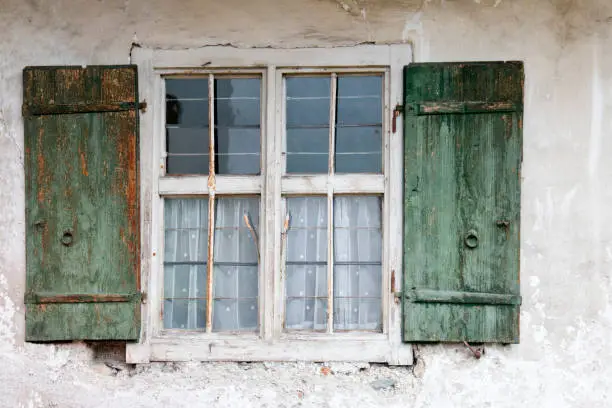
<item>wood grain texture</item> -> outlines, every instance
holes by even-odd
[[[519,339],[519,303],[520,169],[522,158],[522,110],[523,72],[522,63],[491,63],[413,64],[405,69],[405,105],[423,103],[436,104],[445,108],[417,112],[406,111],[405,127],[404,252],[404,341],[460,341],[517,343]],[[474,295],[465,294],[457,297],[445,296],[437,303],[434,298],[424,303],[408,295],[410,291],[423,293],[466,292]],[[498,295],[508,295],[506,304],[491,304],[486,300],[505,298]],[[476,113],[453,108],[462,106],[478,106]],[[485,109],[493,102],[505,109]]]
[[[26,226],[26,254],[27,274],[26,303],[37,293],[65,294],[68,298],[73,294],[104,295],[139,292],[140,235],[138,183],[138,110],[131,110],[112,112],[67,113],[63,111],[50,115],[25,116]],[[116,67],[29,67],[24,70],[24,104],[41,109],[51,106],[84,105],[134,104],[137,100],[136,71],[134,66]],[[133,296],[122,302],[80,302],[26,304],[26,338],[30,341],[89,339],[138,339],[140,308],[138,297]]]

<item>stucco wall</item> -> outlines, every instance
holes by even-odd
[[[0,0],[0,297],[0,406],[51,407],[107,406],[103,399],[112,399],[112,406],[215,406],[291,406],[295,404],[333,406],[396,404],[403,407],[612,406],[612,320],[610,267],[612,259],[612,138],[612,59],[611,55],[612,3],[605,0],[336,0],[254,0],[194,1],[128,0],[86,1]],[[25,275],[24,224],[23,131],[21,115],[21,70],[25,65],[127,63],[132,41],[151,47],[186,48],[212,44],[283,47],[344,45],[365,42],[413,42],[416,61],[489,60],[524,59],[526,68],[521,263],[522,309],[520,346],[488,347],[483,359],[476,361],[459,346],[420,346],[416,369],[373,367],[346,375],[337,370],[325,377],[315,365],[252,365],[220,364],[156,365],[144,369],[120,371],[118,375],[90,361],[93,353],[82,346],[23,345],[23,296]],[[396,378],[396,389],[377,392],[367,384],[375,378]]]

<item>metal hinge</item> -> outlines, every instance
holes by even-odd
[[[404,106],[399,104],[397,104],[393,111],[392,126],[392,133],[396,133],[397,129],[397,125],[396,123],[399,116],[404,113]]]

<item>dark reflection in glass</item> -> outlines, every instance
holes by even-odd
[[[215,80],[215,165],[217,174],[259,174],[260,170],[261,132],[260,128],[261,116],[261,80],[257,78],[223,78]]]
[[[339,173],[382,173],[382,115],[383,111],[382,96],[382,75],[342,75],[338,76],[335,154],[335,171]]]
[[[330,108],[331,77],[326,76],[316,76],[306,77],[286,77],[286,121],[287,149],[286,153],[287,173],[328,173]]]
[[[183,154],[204,153],[208,154],[209,138],[206,129],[182,128],[179,127],[173,128],[168,127],[167,130],[167,152],[175,154]]]
[[[169,78],[165,80],[166,90],[166,143],[168,156],[166,164],[166,174],[208,174],[208,78],[201,78],[179,79]]]

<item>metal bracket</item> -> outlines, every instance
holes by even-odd
[[[484,349],[481,353],[481,350],[477,348],[472,347],[467,341],[463,341],[464,345],[471,351],[476,359],[480,359],[482,355],[484,353]]]
[[[392,133],[396,133],[397,129],[397,125],[396,122],[398,117],[404,112],[404,108],[403,105],[397,104],[393,111],[392,126]]]

